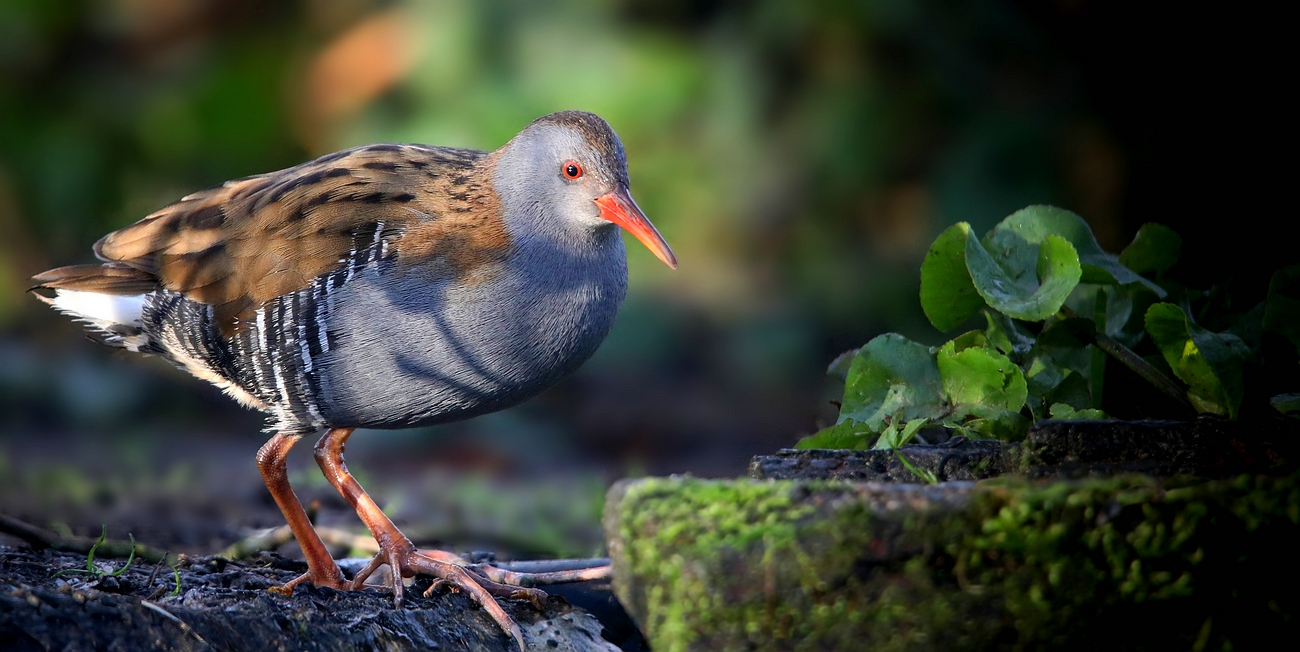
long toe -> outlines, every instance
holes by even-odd
[[[358,586],[381,565],[390,564],[392,587],[395,600],[399,606],[404,594],[402,578],[422,574],[434,577],[436,586],[464,592],[477,602],[493,619],[503,631],[515,641],[521,652],[526,649],[522,630],[497,602],[497,597],[526,600],[533,604],[539,609],[544,609],[547,594],[541,590],[501,584],[473,572],[460,564],[435,558],[422,554],[412,547],[404,550],[383,551],[354,578],[354,586]]]
[[[494,596],[528,600],[542,610],[547,595],[542,591],[502,585],[475,574],[463,567],[452,563],[436,560],[413,551],[406,559],[404,572],[429,574],[451,587],[466,592],[491,616],[501,629],[515,641],[521,652],[526,649],[522,630],[499,604]]]
[[[282,585],[270,587],[268,591],[287,596],[292,595],[294,588],[298,585],[304,583],[327,587],[339,590],[350,590],[352,587],[351,583],[345,581],[337,571],[335,575],[328,577],[318,576],[310,570],[296,578]]]
[[[611,579],[612,567],[608,559],[585,559],[557,560],[546,562],[517,562],[500,565],[493,563],[473,563],[454,553],[433,549],[420,549],[419,554],[440,561],[451,563],[468,568],[475,573],[497,583],[519,587],[531,587],[545,585]],[[519,566],[528,567],[523,570]]]

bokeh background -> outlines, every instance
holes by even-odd
[[[1245,6],[1155,8],[1087,0],[732,0],[408,0],[0,0],[0,511],[82,533],[109,530],[184,552],[213,552],[254,528],[280,523],[253,465],[261,419],[168,365],[99,347],[24,293],[29,275],[57,265],[89,261],[94,240],[194,190],[362,143],[399,140],[494,150],[536,116],[570,107],[600,113],[618,130],[627,149],[634,196],[677,251],[682,267],[671,272],[638,246],[630,247],[631,291],[614,331],[598,354],[576,376],[523,407],[425,431],[358,433],[350,447],[351,466],[388,509],[425,541],[530,554],[587,554],[598,551],[600,496],[611,480],[640,473],[738,476],[752,455],[787,446],[833,418],[837,388],[823,373],[833,356],[887,330],[937,344],[917,300],[920,260],[933,237],[952,222],[969,221],[981,232],[1025,204],[1052,202],[1087,218],[1103,246],[1117,253],[1145,221],[1160,221],[1184,233],[1187,282],[1234,284],[1244,304],[1263,294],[1268,272],[1295,256],[1288,245],[1291,131],[1285,90],[1296,82],[1279,17]],[[318,476],[305,445],[291,460],[300,495],[321,501],[320,521],[356,529],[358,523]]]

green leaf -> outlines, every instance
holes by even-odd
[[[1300,412],[1300,393],[1292,393],[1277,395],[1270,399],[1270,403],[1275,409],[1284,414],[1288,414],[1296,412]]]
[[[893,420],[874,445],[872,449],[898,449],[910,442],[921,427],[928,423],[929,419],[921,418],[908,421],[900,431],[897,427],[899,420]]]
[[[903,453],[898,448],[894,448],[894,453],[896,457],[907,469],[927,483],[933,485],[938,484],[938,480],[935,474],[927,469],[920,468],[913,466]]]
[[[1266,302],[1261,302],[1237,318],[1236,322],[1225,331],[1240,338],[1247,347],[1252,352],[1252,356],[1258,356],[1261,349],[1261,332],[1263,328],[1263,320],[1266,308]]]
[[[951,342],[955,348],[956,353],[969,348],[988,348],[988,342],[987,335],[982,331],[975,330],[965,333],[953,339]]]
[[[966,264],[977,291],[991,307],[1011,317],[1028,321],[1040,321],[1058,311],[1080,279],[1081,272],[1077,255],[1069,242],[1057,236],[1047,236],[1041,245],[1019,241],[1008,249],[1000,249],[993,255],[977,240],[969,238],[966,243]],[[1027,262],[1030,255],[1036,261],[1032,266]]]
[[[1283,335],[1289,339],[1300,354],[1300,265],[1293,265],[1278,271],[1271,277],[1263,320],[1263,329]]]
[[[1136,273],[1163,272],[1173,267],[1180,257],[1182,240],[1178,234],[1168,227],[1158,223],[1151,222],[1141,226],[1133,240],[1121,253],[1118,259],[1119,263]]]
[[[845,381],[854,358],[857,356],[859,349],[852,349],[839,354],[828,366],[827,371],[827,375]]]
[[[992,309],[985,309],[985,314],[987,323],[986,336],[989,342],[1002,353],[1011,356],[1013,360],[1022,358],[1029,353],[1035,343],[1035,338],[1017,322],[1004,314]]]
[[[803,438],[795,445],[795,449],[837,449],[860,450],[866,449],[868,440],[873,433],[871,429],[862,424],[849,420],[822,430],[812,435]]]
[[[977,292],[967,269],[965,249],[967,240],[972,239],[969,224],[962,222],[946,229],[931,246],[922,264],[920,297],[923,310],[933,325],[942,331],[954,328],[975,314],[985,305],[984,300]]]
[[[957,352],[955,342],[949,341],[938,352],[937,361],[945,395],[953,405],[980,405],[1002,410],[1019,411],[1025,404],[1027,394],[1026,383],[1022,370],[1005,356],[991,349],[983,348],[968,348]]]
[[[1063,380],[1053,389],[1044,396],[1044,402],[1049,405],[1060,403],[1067,404],[1077,409],[1090,409],[1094,402],[1092,396],[1088,376],[1077,371],[1066,369]]]
[[[1082,409],[1076,409],[1072,406],[1064,403],[1056,403],[1051,406],[1050,411],[1050,415],[1052,419],[1106,419],[1110,418],[1106,413],[1099,409],[1092,408]]]
[[[1144,317],[1148,308],[1159,299],[1145,286],[1132,284],[1105,288],[1105,320],[1104,327],[1106,334],[1130,348],[1136,347],[1145,336],[1145,328]]]
[[[1030,423],[1028,419],[1018,412],[1001,410],[986,410],[977,418],[966,422],[961,428],[968,438],[976,439],[983,438],[990,438],[1005,441],[1018,441],[1023,440],[1028,430]]]
[[[1070,242],[1076,252],[1082,268],[1081,276],[1087,283],[1117,283],[1122,284],[1139,283],[1148,287],[1162,299],[1165,295],[1164,289],[1122,265],[1117,257],[1101,249],[1086,222],[1075,213],[1054,206],[1036,205],[1020,210],[1003,220],[985,238],[985,245],[992,251],[1005,247],[1007,241],[1018,239],[1031,244],[1041,244],[1050,235],[1060,236]]]
[[[1036,418],[1043,418],[1044,414],[1045,397],[1059,386],[1069,372],[1059,366],[1049,357],[1045,355],[1040,355],[1035,357],[1025,369],[1025,375],[1027,387],[1027,396],[1026,403]]]
[[[942,393],[943,385],[935,359],[929,348],[897,334],[890,333],[876,337],[860,349],[849,370],[839,419],[841,423],[851,419],[867,426],[873,432],[883,431],[887,418],[897,417],[907,421],[919,418],[938,418],[947,412]]]
[[[1145,319],[1146,329],[1175,375],[1189,385],[1187,396],[1198,412],[1225,415],[1235,419],[1244,393],[1243,364],[1250,356],[1250,351],[1238,336],[1230,334],[1216,334],[1202,328],[1191,321],[1179,306],[1168,303],[1156,303],[1148,309]]]

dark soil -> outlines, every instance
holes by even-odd
[[[268,588],[292,579],[305,570],[305,564],[269,553],[248,564],[211,557],[182,560],[175,573],[169,567],[135,563],[115,577],[67,572],[56,578],[58,571],[87,569],[85,555],[0,547],[0,650],[11,652],[34,650],[290,650],[427,649],[511,651],[517,648],[487,614],[462,593],[438,592],[422,597],[430,581],[421,577],[408,587],[406,607],[395,610],[389,593],[372,589],[350,592],[307,586],[299,586],[290,597],[267,592]],[[575,585],[552,592],[543,612],[525,601],[501,600],[501,604],[523,629],[531,650],[613,651],[620,649],[602,637],[602,624],[558,595]],[[101,572],[110,573],[124,565],[124,560],[96,560]],[[627,631],[612,633],[611,638],[627,638]],[[593,591],[577,591],[591,601]]]

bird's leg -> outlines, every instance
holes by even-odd
[[[395,604],[400,608],[404,599],[403,578],[422,573],[430,575],[448,585],[464,591],[483,607],[506,633],[524,650],[523,632],[492,596],[527,599],[540,607],[547,595],[539,590],[502,585],[476,574],[454,562],[421,554],[412,543],[391,521],[348,471],[343,458],[344,447],[353,430],[349,427],[328,430],[315,446],[315,457],[326,478],[353,507],[374,536],[381,550],[372,561],[354,577],[352,588],[359,588],[372,573],[384,564],[389,565]]]
[[[343,579],[340,570],[313,527],[303,507],[289,484],[286,466],[286,458],[289,451],[301,436],[277,433],[257,453],[257,464],[266,485],[283,514],[303,553],[308,565],[308,572],[280,587],[273,587],[272,591],[289,595],[295,586],[305,581],[316,585],[345,590],[351,587]]]

